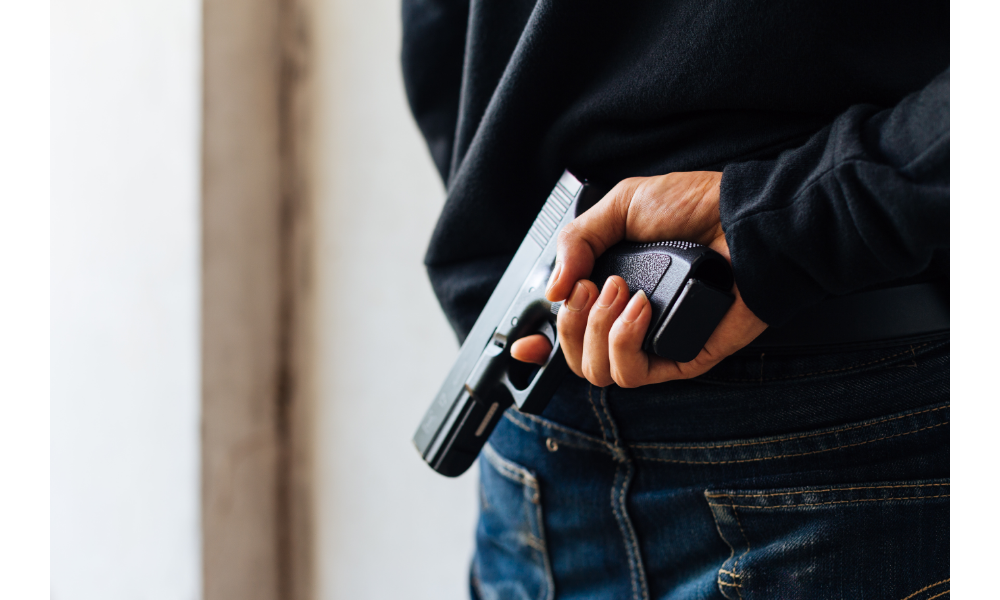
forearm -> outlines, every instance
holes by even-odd
[[[937,251],[947,249],[949,241],[950,77],[947,71],[893,108],[883,110],[863,105],[853,107],[801,147],[781,154],[776,160],[732,164],[725,169],[722,180],[720,205],[721,221],[732,256],[737,283],[749,308],[769,324],[780,324],[799,309],[825,298],[914,275],[926,269]]]

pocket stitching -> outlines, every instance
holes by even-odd
[[[509,411],[504,411],[504,417],[526,432],[531,433],[532,429],[527,425],[523,423],[519,420],[513,417]]]
[[[526,469],[501,456],[488,441],[483,447],[482,453],[493,468],[503,477],[532,489],[534,493],[529,500],[535,507],[536,522],[539,536],[532,536],[527,541],[529,546],[541,555],[543,569],[546,581],[545,589],[541,590],[539,599],[553,600],[555,592],[554,579],[545,541],[545,531],[540,498],[540,488],[537,478]]]
[[[715,508],[727,508],[726,504],[708,502],[717,531],[722,540],[730,547],[731,552],[730,556],[718,570],[716,581],[720,591],[726,598],[730,598],[723,586],[736,589],[739,600],[743,600],[742,591],[742,574],[737,572],[738,564],[750,550],[749,540],[736,512],[735,507],[731,502],[728,506],[731,510],[746,545],[746,549],[737,559],[735,548],[723,532],[716,513]],[[727,574],[734,582],[723,581],[722,574]],[[726,564],[734,560],[732,570],[726,570]]]
[[[613,447],[609,444],[601,440],[573,430],[562,427],[556,424],[533,415],[518,412],[518,414],[534,422],[540,426],[562,432],[569,435],[574,436],[599,447],[601,451],[606,451],[614,456],[615,454]],[[504,416],[513,422],[518,426],[528,432],[532,432],[529,426],[521,422],[509,412],[505,412]]]
[[[732,510],[734,518],[743,537],[746,545],[746,549],[734,563],[733,568],[734,572],[736,572],[738,567],[739,561],[743,559],[750,551],[750,544],[748,538],[739,518],[736,510],[736,506],[730,497],[730,506]],[[739,585],[737,588],[738,596],[742,599],[742,573],[739,576]]]
[[[545,540],[545,530],[541,504],[539,496],[540,491],[536,488],[535,496],[536,518],[540,537],[539,541],[542,548],[535,548],[541,555],[543,560],[547,592],[539,595],[540,600],[543,596],[546,600],[554,600],[555,592],[554,578]]]
[[[832,501],[817,503],[804,503],[792,505],[761,506],[755,505],[738,505],[732,504],[728,505],[716,503],[709,503],[710,506],[718,506],[725,507],[727,506],[745,508],[764,510],[789,509],[796,509],[804,507],[819,506],[839,504],[852,504],[866,502],[883,502],[909,500],[918,500],[951,497],[948,493],[938,495],[919,496],[884,498],[862,499],[853,500]]]
[[[946,579],[936,582],[918,590],[903,598],[902,600],[910,600],[918,594],[936,586],[946,583],[950,582],[950,577]],[[950,592],[950,589],[937,595],[927,599],[928,600],[933,600],[933,599]]]
[[[909,484],[893,485],[871,486],[862,486],[842,488],[829,488],[825,489],[778,492],[762,494],[717,493],[715,494],[706,492],[706,498],[759,497],[781,496],[811,493],[818,493],[850,491],[873,489],[908,488],[929,487],[948,487],[951,483],[934,483],[932,484]]]
[[[482,454],[486,457],[487,461],[496,469],[498,473],[506,478],[521,484],[529,486],[537,491],[538,487],[537,480],[529,471],[511,462],[499,455],[489,442],[484,445]]]

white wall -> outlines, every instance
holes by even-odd
[[[52,5],[52,141],[51,532],[52,597],[56,600],[194,599],[200,596],[199,476],[199,306],[200,3],[196,0],[53,0]]]
[[[320,0],[316,34],[321,126],[317,128],[319,167],[319,220],[320,394],[318,410],[318,514],[319,599],[358,600],[370,598],[445,599],[466,598],[477,505],[475,469],[458,479],[443,478],[424,464],[409,440],[457,353],[458,345],[435,300],[421,260],[444,197],[443,187],[406,105],[399,65],[400,23],[398,0]]]

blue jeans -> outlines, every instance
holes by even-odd
[[[949,590],[949,348],[947,338],[918,344],[811,355],[745,352],[729,358],[700,379],[629,389],[595,387],[570,376],[541,418],[509,410],[481,454],[481,511],[471,578],[471,596],[483,600],[530,599],[762,599],[927,600],[946,597]]]

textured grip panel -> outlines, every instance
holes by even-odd
[[[621,246],[626,247],[632,251],[649,249],[653,248],[662,247],[672,248],[678,250],[688,250],[699,247],[700,244],[684,241],[661,241],[659,242],[637,243],[622,243]]]
[[[600,257],[595,265],[591,276],[593,281],[602,289],[606,279],[612,275],[618,275],[624,279],[629,288],[630,294],[634,294],[641,288],[647,296],[651,296],[658,283],[671,264],[671,258],[669,254],[654,252],[646,252],[638,254],[626,253],[618,253],[611,250]]]

